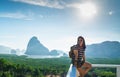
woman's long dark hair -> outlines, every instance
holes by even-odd
[[[79,36],[77,40],[77,44],[78,46],[79,42],[80,37],[83,41],[83,45],[82,45],[85,50],[86,46],[84,38],[81,36]]]

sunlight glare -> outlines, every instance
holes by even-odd
[[[94,17],[97,12],[96,7],[94,4],[90,3],[85,3],[81,4],[79,8],[81,10],[79,10],[81,14],[82,17],[85,18],[89,18]]]

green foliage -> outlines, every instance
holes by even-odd
[[[93,64],[120,64],[120,58],[87,58],[87,61]]]
[[[115,75],[116,72],[116,68],[93,68],[91,72],[92,74],[94,72],[97,76],[104,77],[116,77],[116,73]]]
[[[10,76],[15,77],[44,77],[46,75],[59,75],[66,74],[68,70],[70,63],[70,59],[65,57],[61,58],[54,58],[38,59],[28,58],[25,56],[8,55],[7,55],[0,55],[0,67],[1,65],[0,71],[3,71],[1,72],[0,73],[0,77],[2,76],[7,77],[12,77]],[[8,73],[5,73],[6,72]]]
[[[62,77],[62,76],[66,75],[70,65],[70,58],[66,57],[56,58],[52,58],[38,59],[28,58],[25,56],[9,55],[0,55],[0,77],[45,77],[47,75],[58,75]],[[106,77],[116,77],[116,69],[114,68],[92,68],[88,74],[90,77],[94,77],[91,75],[94,73],[98,76],[103,77],[101,76]],[[93,64],[93,63],[96,64],[104,64],[102,63],[107,64],[120,64],[120,59],[116,59],[102,58],[104,59],[100,58],[87,58],[87,62],[88,61]]]

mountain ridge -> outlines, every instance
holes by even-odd
[[[100,43],[89,44],[91,45],[86,45],[86,49],[85,51],[86,57],[99,58],[116,58],[120,56],[120,42],[118,41],[104,41]],[[25,51],[25,55],[33,55],[48,56],[46,55],[53,56],[58,56],[60,55],[65,56],[69,56],[63,51],[55,49],[50,51],[50,50],[39,41],[37,37],[33,36],[29,41],[27,47],[27,49]],[[0,54],[10,54],[14,53],[12,54],[18,53],[18,51],[20,52],[19,50],[11,49],[10,47],[2,46],[0,44]],[[24,55],[23,51],[21,54],[23,53]]]
[[[108,58],[112,57],[111,58],[119,57],[120,55],[120,42],[116,41],[103,41],[105,42],[95,44],[87,45],[86,51],[86,55],[87,57],[100,58],[101,57]]]
[[[37,38],[38,37],[33,36],[29,41],[27,47],[25,54],[30,55],[48,55],[49,53],[49,49],[42,44],[40,42]]]

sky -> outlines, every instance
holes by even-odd
[[[104,41],[120,41],[120,9],[119,4],[120,6],[120,0],[0,0],[0,45],[6,46],[14,49],[18,49],[22,50],[27,48],[27,45],[30,39],[34,36],[36,36],[41,43],[50,50],[56,49],[65,51],[66,52],[70,51],[70,46],[76,44],[77,38],[79,36],[83,36],[85,39],[87,45],[89,45],[95,43],[100,43]]]

